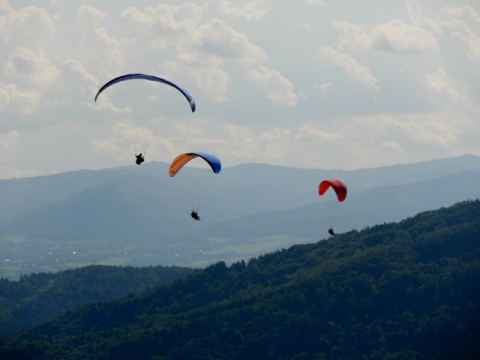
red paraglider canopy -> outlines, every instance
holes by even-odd
[[[345,199],[347,195],[347,189],[346,185],[343,180],[337,179],[327,179],[323,181],[322,181],[319,186],[319,194],[320,196],[324,194],[328,189],[330,187],[332,187],[336,193],[339,202],[343,202]]]

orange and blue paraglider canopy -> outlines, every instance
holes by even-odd
[[[181,154],[176,157],[172,162],[169,169],[169,174],[172,178],[177,174],[184,165],[190,161],[198,157],[202,158],[202,159],[208,163],[214,173],[214,174],[218,174],[221,170],[221,163],[219,158],[215,154],[208,152],[201,151],[199,152],[193,152]]]

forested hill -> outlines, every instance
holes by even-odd
[[[87,359],[354,359],[480,359],[480,353],[480,220],[480,200],[459,203],[451,207],[423,213],[400,222],[380,225],[362,230],[348,232],[314,244],[299,245],[245,262],[235,263],[229,267],[220,262],[203,270],[195,270],[191,275],[135,296],[89,305],[68,313],[36,328],[5,339],[0,349],[0,357],[7,358],[51,359],[56,358]]]
[[[16,330],[29,328],[60,315],[80,305],[95,301],[106,300],[123,297],[135,293],[139,293],[147,289],[179,278],[190,274],[193,270],[189,268],[154,266],[140,268],[96,265],[55,273],[38,273],[22,276],[18,282],[0,278],[0,335],[10,333]]]

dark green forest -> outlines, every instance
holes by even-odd
[[[29,330],[21,331],[2,338],[0,345],[0,358],[8,359],[313,359],[480,359],[480,200],[461,202],[451,207],[422,213],[398,223],[390,223],[341,234],[313,244],[299,245],[228,266],[220,262],[169,283],[126,297],[84,305]]]
[[[177,267],[165,267],[161,266],[137,268],[133,267],[99,266],[87,266],[82,268],[55,273],[39,273],[21,276],[19,281],[12,281],[5,279],[0,279],[0,335],[8,334],[16,330],[27,329],[60,315],[80,305],[94,301],[107,300],[118,298],[143,291],[154,286],[162,284],[192,273],[192,269]]]

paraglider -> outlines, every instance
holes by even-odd
[[[169,170],[169,174],[172,178],[177,174],[184,165],[195,158],[199,157],[206,161],[210,166],[215,175],[221,171],[221,163],[219,158],[215,154],[208,152],[191,152],[189,153],[184,153],[177,156],[173,161],[170,166]]]
[[[320,183],[318,190],[320,196],[324,195],[330,187],[335,191],[337,198],[338,202],[342,202],[346,199],[347,193],[347,187],[344,181],[339,179],[326,179]],[[336,234],[332,225],[328,230],[329,236],[335,236]],[[330,220],[333,222],[333,219]]]
[[[199,220],[201,220],[197,212],[198,211],[192,210],[191,215],[191,217],[195,220],[201,221]]]
[[[175,83],[169,80],[155,76],[145,74],[136,73],[132,74],[128,74],[117,77],[111,80],[102,86],[98,91],[95,97],[95,103],[98,97],[104,90],[113,85],[120,82],[135,79],[142,79],[151,81],[158,82],[168,85],[176,89],[181,92],[188,101],[192,112],[195,112],[196,108],[196,104],[195,101],[191,95],[187,90]]]
[[[194,152],[184,153],[177,156],[172,162],[169,168],[169,174],[172,178],[182,169],[185,164],[198,157],[203,159],[209,165],[212,170],[214,174],[218,174],[221,170],[221,163],[219,158],[215,154],[208,152]],[[191,217],[195,220],[200,220],[198,213],[198,205],[197,209],[193,209],[191,213]]]
[[[343,180],[337,179],[327,179],[323,181],[322,181],[319,186],[319,196],[324,195],[327,190],[331,187],[333,188],[337,196],[339,202],[343,202],[345,199],[347,195],[347,189],[346,185]]]
[[[138,153],[140,154],[135,154],[136,158],[136,164],[139,165],[145,161],[145,159],[144,155],[141,154],[143,153]]]

